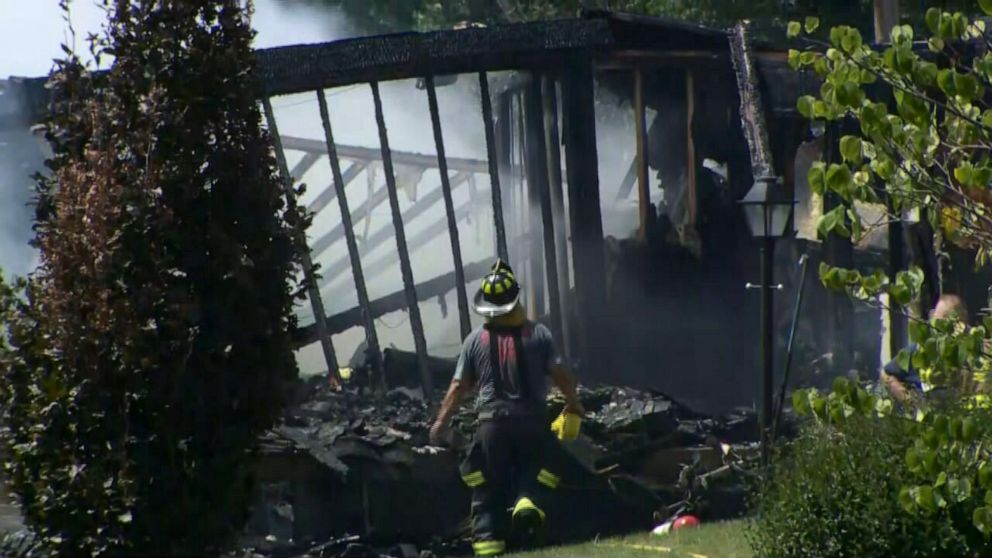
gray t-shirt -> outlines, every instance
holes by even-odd
[[[474,382],[479,388],[475,406],[480,407],[499,399],[522,404],[526,407],[544,408],[547,391],[547,378],[551,366],[560,364],[562,360],[556,347],[550,330],[542,324],[528,322],[522,326],[520,334],[521,347],[520,353],[525,362],[520,379],[527,384],[523,391],[517,383],[517,354],[513,334],[504,330],[497,330],[495,334],[498,342],[500,381],[503,392],[502,397],[497,393],[491,360],[490,331],[483,327],[476,328],[464,341],[455,372],[454,379]],[[521,395],[521,391],[526,392],[526,399]]]

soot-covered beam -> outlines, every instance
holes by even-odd
[[[408,223],[421,215],[436,205],[442,198],[443,190],[438,188],[425,195],[402,214],[403,223]],[[382,227],[367,238],[363,244],[361,252],[365,254],[370,253],[392,237],[392,231],[387,227]],[[331,282],[348,266],[347,259],[342,258],[337,260],[322,271],[323,279],[322,286]],[[451,186],[456,187],[467,181],[469,174],[460,172],[451,182]]]
[[[338,144],[337,149],[339,158],[352,161],[361,161],[367,163],[381,160],[381,151],[374,148]],[[437,158],[432,155],[402,151],[392,151],[392,163],[408,166],[423,168],[437,168]],[[291,136],[283,136],[282,141],[285,149],[324,154],[326,149],[322,140],[316,140]],[[478,159],[455,157],[447,158],[448,168],[455,171],[466,171],[484,173],[488,171],[488,166],[486,162]]]
[[[408,250],[411,255],[415,254],[447,230],[447,224],[445,220],[438,220],[414,235],[408,240]],[[386,271],[395,264],[397,257],[393,254],[387,254],[365,266],[366,274],[372,278]],[[468,202],[457,208],[455,212],[457,221],[462,221],[470,215],[472,203]],[[339,287],[329,293],[328,299],[336,299],[348,294]],[[322,288],[322,292],[327,289]]]
[[[331,167],[335,190],[345,235],[352,272],[362,317],[362,323],[365,331],[367,344],[372,360],[373,371],[377,374],[381,373],[381,367],[379,343],[374,321],[370,309],[370,304],[358,246],[355,236],[345,189],[345,183],[337,153],[326,98],[323,90],[319,89],[316,93],[324,132],[328,158]]]
[[[337,190],[334,184],[329,185],[316,196],[314,200],[308,205],[307,210],[314,214],[318,213],[324,209],[337,195]],[[343,173],[341,183],[345,187],[353,181],[368,165],[363,162],[355,162]]]
[[[566,357],[570,358],[573,353],[568,316],[569,310],[568,288],[570,283],[568,249],[568,241],[566,229],[566,214],[564,204],[559,127],[557,81],[549,75],[542,79],[543,94],[544,124],[545,128],[549,184],[556,246],[557,277],[559,282],[560,311],[562,316],[562,338],[560,342]]]
[[[497,243],[497,255],[504,260],[509,261],[504,221],[498,162],[496,154],[496,144],[494,128],[492,103],[490,95],[488,77],[485,72],[479,72],[483,123],[487,149],[488,168],[491,182],[492,205]]]
[[[429,400],[433,395],[433,388],[422,321],[419,309],[418,301],[400,208],[396,182],[378,81],[369,83],[372,91],[387,188],[396,241],[411,327],[421,372],[424,398]]]
[[[545,142],[544,106],[542,95],[542,81],[535,76],[524,93],[526,116],[528,181],[538,197],[543,228],[543,246],[548,292],[548,298],[553,330],[556,339],[562,339],[563,333],[555,237],[554,219],[549,184],[547,152]]]
[[[315,326],[329,374],[336,382],[340,383],[340,378],[336,354],[325,321],[325,313],[322,299],[315,279],[312,258],[306,239],[305,231],[298,228],[296,232],[296,241],[299,245],[303,269],[308,285],[307,292],[315,318]],[[263,109],[272,140],[280,174],[282,179],[287,203],[291,206],[296,205],[296,198],[295,191],[286,160],[271,102],[267,96],[262,98]]]
[[[634,68],[634,102],[635,116],[636,155],[639,219],[639,234],[643,240],[646,236],[650,207],[650,188],[648,158],[648,145],[646,107],[644,96],[645,90],[643,72],[641,68]]]
[[[602,331],[605,323],[598,314],[606,310],[604,246],[598,175],[598,162],[596,138],[594,79],[590,53],[576,55],[565,68],[562,78],[563,112],[565,131],[566,163],[575,284],[577,298],[576,305],[582,362],[594,372],[602,370],[605,347],[604,339],[608,338],[608,332]]]
[[[462,258],[458,229],[448,170],[434,77],[428,75],[426,82],[429,109],[431,117],[441,183],[453,259],[456,282],[455,286],[458,304],[461,336],[466,337],[471,331],[471,327]]]
[[[418,284],[417,293],[420,301],[427,301],[445,294],[455,288],[457,280],[454,271]],[[393,312],[404,309],[407,305],[406,294],[405,290],[401,290],[370,302],[370,314],[373,320]],[[326,317],[325,322],[328,329],[332,334],[341,333],[353,327],[362,325],[361,307],[355,307],[340,313]],[[485,260],[466,265],[463,269],[464,281],[473,281],[481,278],[488,272],[491,265],[491,261]],[[314,342],[317,338],[316,326],[310,325],[298,329],[295,340],[297,346],[304,346]]]

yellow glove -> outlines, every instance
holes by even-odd
[[[580,431],[582,419],[580,415],[564,411],[555,420],[551,426],[551,430],[559,440],[567,441],[568,440],[575,440],[578,436]]]

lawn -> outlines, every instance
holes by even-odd
[[[653,536],[649,534],[641,534],[572,546],[544,549],[537,551],[513,555],[517,558],[603,558],[628,557],[635,558],[664,556],[670,558],[749,558],[753,556],[744,535],[745,524],[742,520],[704,525],[698,528],[675,532],[665,536]]]

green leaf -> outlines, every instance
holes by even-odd
[[[979,0],[978,2],[981,9],[988,15],[992,15],[992,0]]]
[[[820,100],[816,100],[814,103],[814,110],[813,108],[814,117],[818,119],[831,119],[832,113],[827,105],[824,101]]]
[[[896,304],[903,306],[908,305],[912,300],[912,293],[905,285],[895,284],[890,287],[890,292],[889,292],[891,300]],[[907,365],[906,369],[908,369]]]
[[[974,166],[969,162],[965,162],[953,170],[954,178],[963,185],[971,185],[974,173]]]
[[[840,151],[844,160],[853,164],[859,164],[863,158],[862,151],[862,139],[856,136],[847,135],[842,137],[840,141]]]
[[[915,75],[920,84],[926,87],[932,86],[936,80],[939,72],[937,65],[931,62],[921,61],[916,65]]]
[[[947,484],[948,480],[947,472],[942,471],[938,476],[933,486],[936,488],[940,488]]]
[[[816,99],[809,95],[803,95],[797,101],[797,110],[802,116],[808,119],[814,119],[813,107]]]
[[[941,14],[941,10],[935,8],[931,8],[926,11],[925,18],[925,22],[930,32],[935,34],[938,32]],[[992,2],[992,0],[986,0],[984,1]]]
[[[848,166],[844,164],[830,164],[826,173],[826,184],[828,189],[843,196],[849,188],[852,179],[851,172]]]
[[[983,488],[992,490],[992,464],[985,462],[980,465],[978,479],[979,477],[979,483]]]
[[[822,196],[825,191],[825,163],[818,161],[812,164],[807,174],[807,181],[812,192]]]
[[[820,22],[819,18],[811,16],[805,17],[804,28],[807,34],[813,33],[819,28]]]
[[[940,52],[944,50],[945,46],[944,40],[938,37],[931,37],[928,41],[928,48],[933,52]]]
[[[803,416],[807,415],[811,412],[812,408],[809,401],[809,395],[806,390],[798,389],[793,392],[791,399],[793,408],[798,415]]]
[[[970,480],[966,479],[950,479],[947,484],[947,495],[951,502],[956,504],[964,502],[972,497],[972,485]]]
[[[800,57],[800,61],[802,66],[808,66],[813,64],[821,55],[818,53],[811,51],[806,51],[801,53]]]
[[[943,69],[938,72],[937,79],[937,86],[946,94],[953,95],[955,91],[954,71],[949,69]]]
[[[830,41],[833,46],[840,49],[843,38],[845,35],[845,30],[844,26],[836,26],[831,29],[830,34]]]
[[[972,417],[967,417],[963,420],[962,429],[962,441],[969,443],[973,442],[978,437],[978,422]]]
[[[841,40],[841,48],[849,54],[853,53],[862,46],[863,40],[859,31],[854,28],[847,28],[847,30],[844,34]]]
[[[914,32],[912,26],[908,25],[901,25],[893,28],[891,33],[892,43],[898,43],[902,42],[911,43],[914,37]]]
[[[875,411],[879,417],[884,417],[889,416],[892,412],[894,408],[894,404],[892,400],[884,397],[881,397],[875,400]]]
[[[978,530],[983,534],[987,536],[992,535],[992,507],[987,506],[981,507],[975,509],[972,516],[973,523]]]
[[[912,491],[907,486],[900,489],[898,497],[899,505],[908,513],[914,513],[916,510],[916,505],[914,500]]]
[[[914,491],[913,497],[915,504],[924,510],[933,513],[938,510],[938,505],[937,494],[931,486],[927,485],[922,485],[912,490]]]
[[[953,72],[953,81],[956,94],[970,101],[980,97],[981,95],[981,88],[976,78],[970,74]]]
[[[788,63],[791,69],[795,71],[800,69],[801,65],[800,52],[795,49],[789,49],[788,54]]]
[[[849,208],[846,212],[851,233],[851,237],[856,241],[861,239],[864,229],[860,215],[853,208]],[[860,273],[858,273],[858,282],[860,282]]]
[[[797,21],[790,21],[787,26],[787,38],[795,38],[799,36],[802,30],[801,24]]]
[[[845,207],[842,204],[821,217],[817,228],[820,238],[827,238],[831,233],[844,237],[849,237],[850,233],[845,223]],[[845,281],[841,275],[840,270],[830,270],[837,273],[836,278],[838,283],[835,288],[843,287]],[[833,275],[828,277],[833,280]],[[825,285],[831,288],[831,285]]]

